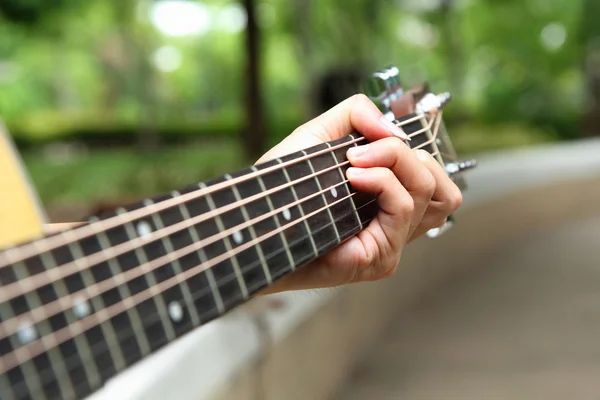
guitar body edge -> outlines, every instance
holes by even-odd
[[[46,218],[37,195],[30,182],[29,176],[24,167],[13,143],[1,119],[0,120],[0,249],[6,248],[24,241],[31,240],[43,234]]]

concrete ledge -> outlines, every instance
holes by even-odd
[[[477,207],[463,213],[459,227],[450,235],[433,242],[419,241],[408,251],[396,276],[384,282],[361,284],[340,291],[285,338],[265,348],[260,357],[244,368],[217,393],[210,399],[273,399],[329,399],[342,383],[355,364],[376,342],[389,325],[408,307],[441,285],[448,279],[458,279],[474,265],[470,260],[494,257],[494,252],[519,239],[565,223],[572,219],[593,215],[600,210],[600,178],[564,184],[552,185],[504,197],[484,206]],[[582,192],[588,196],[584,206],[581,200]],[[473,229],[483,225],[491,228],[483,230]],[[555,198],[553,203],[548,203],[547,198]]]
[[[480,167],[469,175],[470,188],[458,216],[458,226],[449,234],[434,241],[419,240],[406,250],[397,276],[385,281],[328,291],[287,293],[260,299],[219,320],[191,333],[112,380],[94,399],[179,399],[327,399],[334,393],[356,363],[399,313],[449,279],[468,272],[473,260],[491,257],[500,245],[563,223],[573,217],[591,215],[600,206],[600,141],[594,140],[480,157]]]

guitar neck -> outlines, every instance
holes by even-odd
[[[0,391],[3,399],[55,398],[68,399],[82,398],[97,390],[112,376],[184,334],[228,312],[280,278],[313,261],[366,227],[379,210],[374,195],[355,192],[346,179],[348,148],[366,143],[366,138],[355,134],[172,193],[143,201],[91,219],[82,226],[35,240],[0,252]],[[411,147],[426,149],[443,164],[449,148],[441,152],[432,129],[441,118],[426,118],[412,114],[402,119],[405,132],[412,136]]]
[[[312,261],[360,231],[376,214],[377,206],[373,196],[355,192],[345,178],[348,163],[345,154],[348,148],[365,142],[364,138],[354,135],[315,147],[208,182],[155,198],[91,219],[87,225],[0,252],[1,313],[0,344],[0,391],[15,399],[36,398],[43,392],[47,398],[80,398],[98,389],[108,378],[187,332],[224,314],[283,276]],[[40,249],[33,256],[21,257],[32,249]]]

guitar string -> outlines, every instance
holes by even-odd
[[[254,245],[258,239],[267,238],[273,235],[278,233],[284,229],[286,229],[292,224],[288,224],[280,228],[267,235],[264,235],[241,246],[236,248],[236,252],[232,253],[234,255],[250,247],[249,245]],[[199,267],[204,267],[200,270],[202,271],[230,257],[230,253],[225,253],[221,255],[214,258],[203,264],[211,264],[202,266],[202,263]],[[141,295],[151,291],[147,290],[136,295],[124,300],[122,303],[126,305],[132,302],[135,297],[143,298]],[[30,348],[34,343],[39,343],[39,341],[51,335],[47,335],[43,338],[37,339],[36,341],[29,344],[28,346],[19,348],[16,352],[21,351],[26,348]],[[121,306],[121,303],[116,303],[116,304],[106,309],[102,310],[102,313],[106,319],[107,310],[110,309],[116,309],[115,305],[116,306]],[[317,213],[322,211],[328,207],[323,208],[305,216],[304,220]],[[337,201],[330,204],[329,208],[330,207],[351,196],[347,196]],[[57,335],[62,332],[68,328],[73,328],[73,325],[64,328],[54,333]],[[84,319],[79,321],[76,326],[78,326],[87,320],[88,321],[91,316],[89,316]],[[174,277],[170,279],[162,282],[158,285],[159,287],[168,282],[176,278]],[[4,360],[0,360],[0,364],[4,367]],[[419,148],[429,143],[427,142],[414,149]],[[139,303],[139,299],[138,302],[134,302],[133,305]],[[94,315],[98,316],[98,312]],[[178,252],[173,252],[176,254]],[[428,142],[430,142],[434,139],[433,139]],[[101,321],[101,323],[105,321]],[[281,211],[282,209],[278,210]],[[61,340],[64,341],[65,339]]]
[[[19,319],[26,319],[28,323],[33,324],[49,319],[58,313],[72,309],[75,299],[78,302],[87,301],[117,287],[128,283],[135,279],[159,268],[173,261],[175,252],[171,252],[139,265],[129,270],[113,275],[112,279],[107,279],[92,284],[72,293],[33,309],[19,316],[15,316],[4,321],[0,327],[0,340],[18,331]],[[268,212],[182,248],[175,251],[178,259],[194,252],[239,231],[280,213],[284,210],[302,203],[327,192],[333,188],[343,185],[349,181],[345,180],[337,184],[317,192],[279,208]],[[181,232],[199,224],[192,218],[170,226],[183,225],[183,228],[174,232]],[[66,307],[63,303],[69,304]]]
[[[149,290],[144,291],[102,310],[102,317],[98,318],[99,313],[93,314],[79,321],[76,326],[81,331],[73,333],[73,323],[58,331],[40,338],[24,347],[16,349],[0,358],[0,370],[7,370],[21,363],[27,362],[41,353],[57,346],[77,335],[82,333],[89,329],[107,321],[113,317],[134,307],[138,304],[153,297],[154,295],[159,294],[179,283],[179,279],[188,279],[221,262],[281,232],[290,227],[303,222],[312,216],[327,209],[351,197],[357,193],[354,192],[297,220],[236,248],[233,254],[225,253],[169,279],[161,282],[157,285],[159,289],[158,293],[152,293],[148,296]],[[50,346],[41,343],[49,337],[53,339]],[[96,317],[96,321],[91,320],[92,315]],[[232,279],[233,273],[227,280]],[[243,268],[245,272],[249,268]],[[219,284],[224,282],[220,279]],[[26,351],[27,354],[20,355]],[[206,264],[211,264],[207,268]],[[79,325],[84,325],[83,329]]]
[[[345,184],[348,180],[344,181],[280,208],[261,215],[243,223],[235,226],[180,249],[173,253],[166,254],[141,265],[136,268],[115,275],[110,279],[95,283],[80,290],[33,309],[23,314],[5,320],[0,327],[1,339],[17,332],[20,327],[20,321],[26,320],[28,324],[34,324],[50,318],[59,313],[71,309],[76,299],[78,302],[87,301],[99,295],[129,282],[138,277],[172,262],[174,257],[178,259],[199,249],[205,247],[234,233],[272,216],[279,214],[283,209],[292,207],[326,192],[335,187]],[[200,223],[192,218],[170,226],[169,228],[183,228],[174,231],[179,232],[194,226]],[[347,161],[328,168],[331,169],[348,163]],[[132,243],[133,240],[124,244]]]
[[[456,162],[458,161],[457,158],[456,154],[453,155],[448,153],[442,152],[441,149],[440,150],[438,146],[438,150],[439,154],[444,156],[451,161]],[[442,122],[440,118],[440,121],[437,123],[435,128],[434,129],[434,134],[437,138],[441,125],[442,127]],[[445,126],[444,129],[445,131]]]
[[[50,318],[60,312],[64,312],[72,308],[75,301],[79,302],[86,301],[126,283],[149,272],[164,266],[163,261],[168,263],[173,261],[173,253],[168,253],[132,269],[118,274],[113,277],[91,285],[33,309],[29,310],[25,313],[5,320],[0,327],[0,339],[15,333],[19,330],[20,321],[27,320],[27,324],[34,324]],[[178,250],[178,259],[201,248],[209,245],[256,223],[278,214],[285,208],[296,206],[302,202],[313,198],[349,181],[345,180],[335,185],[321,190],[302,199],[288,204],[284,207],[266,213],[237,225]],[[188,229],[206,220],[200,215],[169,226],[160,230],[161,234],[157,239]],[[151,241],[143,238],[137,238],[113,247],[110,256],[112,258],[139,247],[136,243],[146,244]],[[93,259],[94,255],[106,255],[102,252],[97,252],[87,258],[83,258],[71,263],[77,266],[84,261],[89,264],[84,268],[90,268],[90,265],[107,261],[109,257],[102,258],[98,260]],[[54,280],[65,277],[76,271],[67,270],[66,265],[59,267],[63,269],[61,276],[55,273]],[[346,161],[335,165],[320,172],[322,173],[350,163]],[[51,282],[46,281],[40,282],[41,276],[37,276],[40,286]],[[265,195],[271,193],[267,191]]]
[[[125,217],[129,222],[148,216],[155,212],[179,205],[188,201],[238,184],[274,171],[282,170],[289,166],[333,151],[348,145],[356,143],[365,139],[363,136],[350,141],[309,154],[269,167],[203,188],[199,190],[181,195],[175,198],[167,199],[154,204],[152,212],[145,207],[130,211],[125,214],[110,217],[100,221],[89,224],[85,224],[71,229],[70,231],[75,237],[68,241],[60,234],[40,238],[28,243],[4,250],[0,254],[0,268],[6,267],[43,252],[49,251],[61,246],[73,243],[86,237],[109,230],[122,224]],[[427,119],[427,114],[421,114],[396,124],[396,126],[401,127],[420,120]],[[441,114],[441,110],[431,115]]]
[[[141,291],[114,304],[51,333],[40,337],[31,342],[0,357],[0,373],[4,373],[14,367],[30,360],[40,354],[56,347],[68,340],[111,319],[115,316],[122,313],[180,283],[180,279],[188,279],[230,258],[251,247],[255,246],[265,240],[295,225],[306,221],[311,217],[332,207],[350,198],[358,192],[354,192],[312,212],[255,239],[249,241],[227,252],[180,273],[157,284],[152,291],[148,290]]]
[[[101,341],[90,346],[92,359],[74,356],[69,357],[64,359],[67,375],[74,369],[80,366],[82,362],[93,361],[96,357],[104,354],[108,352],[109,348],[106,341]],[[116,334],[120,342],[135,336],[136,332],[132,327],[125,327]],[[37,388],[42,389],[44,384],[51,382],[54,377],[49,372],[52,368],[47,368],[40,372],[39,376],[42,387]],[[337,218],[333,221],[323,226],[316,229],[313,233],[318,233],[350,215],[354,214],[354,210]],[[157,313],[151,315],[144,320],[147,326],[158,322],[162,322],[164,316]],[[198,300],[206,295],[211,293],[210,289],[205,288],[194,293],[191,298],[192,302]],[[25,380],[23,380],[14,386],[14,391],[25,390],[30,390]],[[235,274],[231,274],[218,280],[216,285],[221,285],[226,283],[235,278]],[[257,266],[260,262],[256,260],[242,268],[243,273]],[[296,239],[289,244],[290,247],[300,243],[310,236],[305,234],[304,236]],[[324,244],[317,249],[317,253],[321,251],[337,241],[337,238]],[[309,254],[299,259],[297,265],[299,265],[310,260],[313,255]],[[282,248],[268,254],[267,258],[271,258],[286,250]],[[357,207],[357,211],[373,203],[376,200],[372,200],[361,206]],[[362,222],[363,226],[369,223],[375,218],[369,218]],[[210,312],[206,312],[199,315],[200,320]],[[77,387],[87,383],[83,382],[79,385],[75,385],[74,389],[77,390]],[[192,307],[183,300],[187,307]],[[259,286],[265,283],[260,282]],[[290,272],[289,270],[282,276]]]
[[[59,280],[97,264],[108,260],[140,247],[149,242],[163,238],[173,233],[174,226],[182,226],[182,222],[151,232],[148,236],[136,238],[80,258],[53,268],[5,285],[0,293],[0,303],[8,301],[18,296],[28,293],[41,287]],[[277,191],[294,185],[341,166],[347,162],[329,168],[298,179],[216,209],[192,218],[195,225],[264,197]],[[411,134],[410,137],[414,137],[428,131],[435,121],[436,117],[433,117],[426,127]],[[157,212],[161,210],[157,205],[162,203],[157,203],[147,207],[150,213]],[[357,142],[355,141],[345,142],[343,147]],[[70,239],[73,235],[73,231],[68,231]],[[428,144],[431,140],[422,144],[421,148]],[[77,242],[66,239],[69,244]],[[124,223],[129,223],[134,220],[129,220]],[[441,118],[440,114],[436,118]],[[40,252],[45,251],[40,248]],[[67,235],[59,235],[63,237]]]

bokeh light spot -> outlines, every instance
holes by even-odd
[[[176,48],[172,46],[163,46],[157,50],[154,54],[154,63],[157,69],[164,72],[171,72],[175,71],[181,67],[182,63],[182,55],[180,51]]]
[[[567,37],[567,33],[565,28],[563,24],[557,23],[551,23],[544,27],[541,32],[540,37],[541,42],[544,47],[549,51],[557,51],[562,47],[565,42]]]
[[[207,32],[210,28],[210,14],[207,7],[203,3],[177,0],[167,0],[158,2],[152,5],[150,18],[155,27],[163,34],[169,36],[178,36],[201,35]]]
[[[400,21],[396,32],[399,40],[413,46],[428,49],[434,48],[438,44],[439,38],[437,29],[432,25],[422,20],[415,17],[407,17]]]
[[[216,25],[219,29],[231,33],[236,33],[240,32],[245,29],[247,22],[247,16],[245,11],[242,6],[236,4],[232,4],[222,9],[217,18]]]

